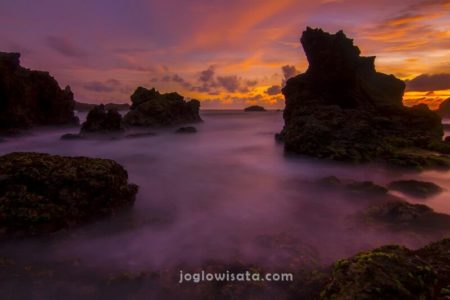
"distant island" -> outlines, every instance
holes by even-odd
[[[256,105],[251,105],[253,106],[250,106],[244,109],[244,111],[249,112],[262,112],[267,110],[264,107]]]

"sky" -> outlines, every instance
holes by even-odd
[[[450,0],[380,0],[374,1],[352,0],[115,0],[0,0],[0,51],[21,53],[22,65],[29,68],[49,71],[58,81],[61,86],[70,85],[77,101],[90,103],[129,102],[130,96],[138,86],[154,87],[162,92],[177,92],[189,98],[200,99],[203,108],[240,108],[258,103],[269,108],[283,108],[285,103],[280,91],[286,79],[306,70],[307,62],[299,41],[302,31],[308,26],[334,32],[342,29],[359,47],[365,56],[376,56],[377,71],[396,75],[407,82],[404,104],[411,105],[423,102],[434,108],[442,101],[450,96]]]

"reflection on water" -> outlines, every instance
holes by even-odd
[[[276,143],[273,135],[283,127],[282,114],[278,112],[248,113],[233,111],[203,111],[202,116],[205,122],[197,125],[198,133],[189,135],[174,135],[173,129],[156,130],[157,135],[134,139],[63,141],[58,138],[69,129],[42,129],[24,137],[10,139],[0,145],[0,154],[16,151],[35,151],[74,156],[89,156],[115,159],[129,171],[130,181],[139,185],[140,189],[134,208],[117,216],[94,223],[50,239],[44,238],[5,243],[1,246],[0,253],[32,261],[39,260],[59,261],[71,257],[78,257],[92,266],[112,268],[151,266],[157,268],[184,263],[195,265],[210,259],[230,259],[234,257],[243,257],[249,260],[264,259],[268,263],[271,252],[263,250],[256,241],[262,237],[283,234],[300,241],[326,262],[386,243],[403,243],[408,246],[416,247],[428,242],[394,233],[366,232],[348,224],[348,216],[360,209],[363,201],[350,201],[341,195],[309,188],[304,182],[332,175],[345,179],[370,180],[382,185],[403,178],[413,178],[432,181],[450,190],[450,172],[401,173],[378,166],[351,166],[284,155],[282,145]],[[447,191],[431,199],[422,202],[441,212],[450,213],[449,191]]]

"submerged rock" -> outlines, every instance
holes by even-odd
[[[197,129],[196,128],[192,126],[187,126],[189,127],[181,127],[176,130],[175,133],[183,134],[196,133],[197,131]]]
[[[254,106],[250,106],[244,109],[244,111],[249,112],[259,112],[266,111],[266,109],[264,107],[256,105],[252,105]]]
[[[389,184],[389,188],[393,190],[399,191],[407,195],[417,198],[427,198],[434,195],[441,193],[443,190],[441,187],[431,182],[412,180],[401,180],[399,181],[394,181]]]
[[[142,138],[151,136],[155,136],[157,134],[153,132],[136,132],[138,133],[134,133],[128,134],[124,137],[127,138]]]
[[[376,72],[374,63],[375,57],[360,57],[360,51],[342,31],[332,34],[316,29],[307,28],[300,39],[310,65],[306,72],[288,80],[282,91],[286,100],[286,108],[284,112],[285,125],[281,133],[286,151],[329,159],[356,162],[382,160],[394,163],[400,160],[391,160],[400,149],[424,149],[449,153],[450,147],[442,142],[443,132],[440,117],[423,104],[411,108],[403,106],[402,99],[405,87],[404,82],[391,75]],[[450,158],[441,158],[447,168],[450,167]],[[425,162],[430,155],[417,152],[416,157],[424,157]],[[420,159],[414,159],[412,163],[420,163]],[[407,166],[408,160],[399,161]]]
[[[186,123],[192,123],[201,121],[199,114],[200,102],[197,100],[185,100],[185,98],[177,93],[170,93],[162,94],[155,90],[154,88],[150,90],[142,87],[138,87],[131,97],[132,104],[130,110],[124,117],[124,121],[127,125],[134,126],[155,126],[153,127],[180,125]]]
[[[116,110],[111,109],[106,111],[104,105],[99,105],[90,110],[87,116],[87,120],[82,124],[81,133],[88,133],[111,132],[116,132],[124,130],[121,114]]]
[[[347,193],[358,194],[372,195],[374,196],[387,194],[388,190],[384,187],[374,183],[371,181],[342,180],[334,176],[330,176],[319,179],[316,183],[322,188],[333,189],[340,189]]]
[[[450,215],[435,212],[435,211],[426,205],[416,204],[411,204],[398,198],[396,200],[386,201],[370,206],[362,215],[360,218],[363,224],[386,227],[390,230],[401,231],[407,231],[417,233],[423,233],[436,235],[438,236],[450,234]]]
[[[69,134],[65,134],[60,137],[61,140],[79,140],[85,138],[82,135],[78,134],[73,134],[67,133]]]
[[[438,299],[447,299],[450,282],[450,239],[444,239],[416,251],[410,250],[404,247],[396,245],[383,246],[374,250],[362,252],[350,258],[341,260],[335,263],[328,283],[322,290],[319,299]]]
[[[0,130],[6,130],[16,128],[27,128],[35,126],[72,124],[78,124],[78,119],[74,114],[74,103],[73,94],[69,86],[64,89],[60,88],[56,80],[46,72],[30,70],[20,66],[20,53],[8,53],[0,52]]]
[[[56,156],[40,153],[12,153],[0,157],[0,236],[13,236],[32,235],[52,232],[94,220],[99,217],[114,214],[119,210],[133,204],[138,189],[136,185],[128,183],[128,173],[123,167],[112,160],[82,157],[70,157]]]

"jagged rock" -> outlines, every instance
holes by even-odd
[[[68,85],[64,90],[60,88],[56,80],[46,72],[30,70],[20,66],[20,53],[8,53],[0,52],[0,129],[28,128],[33,126],[48,125],[78,124],[78,118],[76,118],[73,111],[74,107],[73,93]]]
[[[128,183],[128,173],[123,167],[112,160],[82,157],[65,157],[39,153],[12,153],[0,157],[0,173],[2,177],[0,181],[0,236],[9,236],[30,235],[53,232],[60,229],[87,222],[99,217],[113,214],[119,210],[134,203],[138,187]]]
[[[111,109],[119,111],[125,110],[129,110],[130,109],[130,105],[128,104],[122,104],[110,103],[106,103],[108,104],[104,104],[105,110],[107,111]],[[81,112],[88,111],[92,110],[96,105],[97,104],[83,103],[75,101],[75,110]]]
[[[250,106],[244,109],[244,111],[249,112],[259,112],[266,111],[266,109],[264,107],[256,105],[252,105],[254,106]]]
[[[134,126],[153,126],[157,127],[162,126],[169,126],[178,125],[186,123],[192,123],[201,121],[199,114],[200,102],[197,100],[186,101],[183,96],[182,96],[177,93],[170,93],[162,94],[155,90],[154,88],[150,90],[142,87],[138,87],[131,97],[132,104],[130,110],[124,117],[124,121],[127,125]]]
[[[392,76],[376,72],[374,64],[375,57],[361,57],[360,51],[342,31],[335,34],[330,34],[318,29],[307,28],[300,39],[310,65],[306,72],[288,80],[282,91],[286,100],[286,108],[284,112],[285,125],[280,135],[284,141],[286,151],[329,159],[357,162],[364,162],[378,160],[390,160],[399,149],[413,148],[426,149],[450,154],[450,147],[442,142],[443,132],[440,117],[423,104],[409,108],[402,105],[402,98],[405,87],[404,82]],[[447,157],[445,165],[450,168],[450,161]],[[398,158],[399,163],[408,163]]]
[[[446,118],[450,118],[450,98],[448,98],[440,104],[438,109],[437,112],[441,117]]]
[[[414,180],[402,180],[398,181],[394,181],[389,184],[389,188],[393,190],[399,191],[407,195],[417,198],[427,198],[434,195],[441,193],[443,190],[441,187],[431,182],[420,181]]]
[[[341,260],[334,264],[329,281],[320,293],[320,299],[443,299],[449,295],[450,279],[450,239],[443,239],[418,250],[413,251],[401,246],[395,245],[384,246],[373,250],[360,253],[350,258]]]
[[[175,133],[184,134],[196,133],[197,131],[197,129],[196,128],[192,126],[187,126],[189,127],[181,127],[176,130]]]
[[[110,132],[115,132],[124,130],[121,114],[116,110],[110,110],[106,111],[104,105],[95,106],[88,114],[86,121],[82,124],[81,133],[87,133]]]

